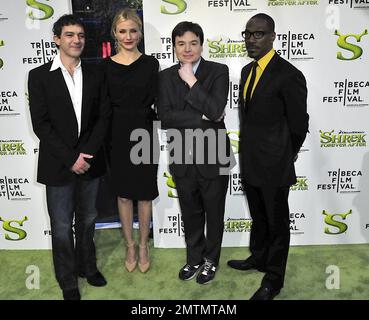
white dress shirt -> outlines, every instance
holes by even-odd
[[[73,76],[71,75],[62,63],[59,52],[55,57],[51,66],[50,71],[53,71],[59,68],[61,69],[63,76],[69,92],[74,109],[77,121],[78,127],[78,136],[80,135],[81,125],[82,99],[83,79],[82,74],[81,61],[79,61],[78,65],[75,67]]]

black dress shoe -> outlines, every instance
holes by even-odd
[[[251,300],[273,300],[275,296],[276,296],[279,294],[280,290],[276,290],[272,288],[268,287],[261,286],[254,294],[250,299]]]
[[[256,265],[251,263],[247,260],[229,260],[227,263],[227,265],[234,269],[241,270],[250,270],[254,269],[260,271],[260,272],[264,272],[265,270],[264,268],[257,266]]]
[[[90,285],[98,287],[106,286],[107,282],[103,275],[98,271],[96,273],[90,276],[86,276],[87,281]]]
[[[187,281],[192,279],[196,276],[197,272],[201,269],[202,264],[192,265],[187,264],[181,268],[179,272],[179,279]]]
[[[71,289],[63,290],[63,299],[66,300],[81,300],[80,292],[79,292],[78,288],[73,288],[75,289]]]

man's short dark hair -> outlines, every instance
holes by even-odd
[[[259,13],[255,15],[249,20],[256,18],[254,19],[260,19],[265,21],[267,25],[269,33],[270,32],[274,32],[275,30],[275,23],[272,17],[264,13]]]
[[[65,26],[74,25],[78,25],[82,27],[85,31],[85,27],[82,21],[77,15],[73,14],[66,14],[62,16],[54,23],[52,31],[53,31],[53,34],[59,38],[61,37],[62,29]]]
[[[204,36],[203,31],[200,25],[199,24],[187,21],[183,21],[183,22],[178,23],[174,28],[172,32],[172,41],[173,47],[175,44],[175,39],[178,35],[180,37],[184,35],[185,32],[191,32],[195,34],[200,40],[200,44],[202,47],[204,40]]]

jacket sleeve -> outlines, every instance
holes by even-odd
[[[197,110],[204,115],[209,119],[213,121],[217,120],[222,116],[227,103],[229,87],[229,73],[227,65],[222,65],[217,71],[211,87],[209,90],[205,89],[199,81],[196,82],[185,97],[185,101],[193,108]]]
[[[48,103],[45,95],[46,89],[42,83],[40,75],[35,74],[35,71],[30,71],[28,79],[28,84],[29,102],[32,125],[35,133],[46,150],[55,157],[61,160],[67,168],[71,168],[80,154],[65,144],[53,127],[49,116],[48,107]]]
[[[307,112],[307,90],[305,77],[299,70],[287,76],[287,78],[282,87],[282,97],[284,101],[286,115],[292,142],[293,153],[297,155],[305,139],[308,129],[309,116]]]

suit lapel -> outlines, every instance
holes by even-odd
[[[74,113],[73,103],[72,102],[68,88],[60,68],[57,69],[51,72],[52,82],[50,83],[55,83],[57,84],[57,88],[61,91],[61,96],[65,97],[64,103],[63,104],[68,106],[68,109]]]
[[[266,67],[256,86],[249,104],[249,107],[253,105],[258,98],[263,92],[265,87],[273,80],[273,72],[275,64],[279,57],[277,53],[276,52]]]
[[[208,73],[207,72],[207,65],[206,60],[204,60],[201,56],[201,60],[196,71],[195,75],[199,82],[202,83],[204,82],[205,78]]]
[[[241,102],[240,106],[241,106],[243,111],[247,111],[245,109],[245,102],[243,94],[244,94],[244,90],[246,83],[246,81],[251,71],[252,67],[252,63],[248,63],[250,64],[246,65],[245,69],[242,75],[240,89],[239,93],[240,97],[239,97]]]

